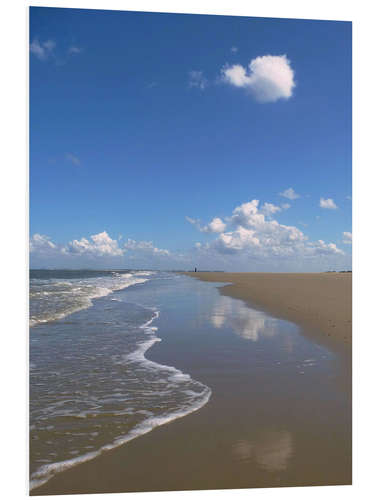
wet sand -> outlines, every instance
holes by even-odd
[[[212,396],[207,405],[197,411],[154,430],[100,456],[62,472],[40,487],[33,490],[30,495],[156,491],[351,484],[351,398],[346,384],[341,384],[343,367],[341,357],[301,336],[298,327],[290,323],[270,318],[247,307],[240,300],[233,300],[216,292],[198,286],[195,294],[173,298],[170,308],[159,318],[159,335],[163,341],[152,346],[147,357],[157,362],[177,366],[212,389]],[[229,275],[220,274],[218,281],[228,281]],[[260,330],[252,331],[253,324],[258,324]],[[224,287],[221,293],[228,294],[229,287]]]
[[[313,339],[350,356],[352,343],[352,273],[237,273],[215,272],[193,272],[185,274],[205,281],[216,282],[227,282],[231,284],[220,288],[220,294],[240,299],[251,305],[266,311],[274,316],[294,322],[302,326],[305,334],[311,335]]]

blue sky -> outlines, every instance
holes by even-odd
[[[30,203],[31,267],[113,267],[192,268],[261,271],[310,271],[351,268],[351,26],[350,22],[288,20],[219,16],[181,15],[43,8],[30,8]]]

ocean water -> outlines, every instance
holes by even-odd
[[[46,482],[58,472],[95,457],[104,451],[120,445],[165,423],[197,410],[210,399],[211,389],[174,366],[160,364],[147,359],[147,351],[154,343],[159,341],[157,323],[160,313],[158,297],[163,289],[178,281],[181,277],[176,274],[145,271],[37,271],[30,270],[30,483],[31,489]]]

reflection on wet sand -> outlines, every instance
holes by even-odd
[[[293,442],[291,433],[284,430],[278,431],[262,431],[255,437],[253,441],[245,440],[238,441],[233,447],[233,454],[237,460],[248,462],[254,460],[259,467],[269,472],[278,472],[286,470],[289,462],[293,454]]]
[[[213,307],[211,315],[211,322],[215,328],[221,328],[225,326],[229,327],[243,338],[254,341],[258,340],[260,336],[267,337],[273,337],[276,333],[276,319],[266,316],[263,312],[252,309],[245,305],[242,301],[233,299],[225,296],[219,296]]]

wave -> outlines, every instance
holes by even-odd
[[[113,272],[109,277],[67,280],[31,280],[30,285],[30,327],[49,322],[58,320],[70,315],[81,310],[87,309],[93,305],[92,299],[103,297],[115,292],[137,284],[145,283],[148,279],[149,273],[145,274],[144,272],[124,273]]]
[[[155,342],[161,342],[160,338],[156,336],[157,327],[151,325],[159,316],[159,311],[153,310],[152,318],[139,327],[151,338],[138,344],[136,350],[126,356],[119,356],[119,363],[124,363],[128,365],[134,363],[150,370],[161,371],[168,388],[172,383],[173,389],[178,389],[180,394],[184,394],[184,402],[180,403],[179,407],[171,410],[165,410],[162,414],[156,415],[145,409],[137,411],[146,415],[146,419],[136,425],[127,433],[116,438],[111,443],[101,446],[96,450],[85,453],[77,457],[48,464],[42,465],[31,475],[30,484],[30,491],[44,484],[57,474],[79,464],[93,459],[104,452],[122,445],[142,435],[149,433],[155,428],[194,412],[204,406],[209,400],[211,396],[211,389],[198,381],[193,380],[191,376],[174,367],[157,363],[146,358],[145,354]],[[119,413],[124,414],[132,413],[132,408]],[[193,385],[195,390],[191,390],[190,385]],[[82,418],[86,416],[75,415]]]

